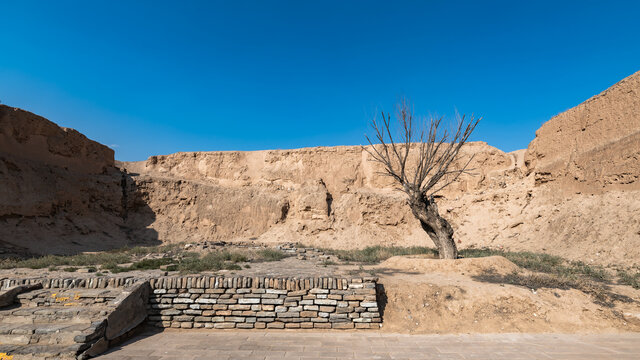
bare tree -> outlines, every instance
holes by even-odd
[[[434,199],[434,195],[457,180],[460,175],[469,172],[468,166],[473,158],[472,156],[460,165],[460,150],[466,142],[481,118],[458,116],[455,130],[449,131],[441,129],[442,118],[430,118],[415,125],[413,112],[407,101],[403,100],[397,107],[398,128],[392,126],[390,114],[382,112],[382,123],[374,118],[371,123],[378,144],[374,144],[370,138],[366,136],[370,146],[363,148],[371,155],[373,160],[383,165],[384,169],[383,174],[392,177],[395,181],[408,196],[409,204],[413,214],[420,222],[422,227],[437,247],[441,259],[455,259],[458,255],[456,245],[453,236],[454,232],[448,221],[441,217]],[[391,134],[399,130],[399,142],[395,141]]]

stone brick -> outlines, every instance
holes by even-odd
[[[272,322],[267,324],[267,328],[284,329],[285,325],[285,323],[281,322]]]
[[[175,298],[173,301],[174,304],[178,304],[181,303],[185,304],[189,304],[194,302],[194,300],[189,298]]]
[[[276,315],[276,313],[274,312],[260,311],[262,312],[257,312],[256,315],[258,317],[275,317]]]
[[[258,304],[260,303],[260,299],[256,298],[241,298],[239,299],[238,300],[238,304]]]
[[[354,317],[353,322],[358,323],[371,323],[372,321],[372,319],[370,318],[355,318]]]
[[[214,328],[219,329],[230,329],[235,328],[236,324],[235,323],[231,323],[224,322],[220,323],[216,323],[214,324]]]
[[[215,304],[217,303],[217,299],[203,298],[199,298],[195,300],[196,303],[205,304]]]
[[[303,311],[299,313],[300,317],[305,318],[317,317],[318,316],[318,312],[316,311]]]
[[[376,313],[368,312],[364,312],[360,314],[361,317],[366,318],[372,318],[381,316],[377,312]]]
[[[257,322],[254,324],[254,328],[258,329],[262,329],[266,328],[266,323],[261,322]]]
[[[266,289],[265,293],[266,292],[268,294],[280,294],[285,295],[289,292],[286,290],[270,289]]]
[[[307,290],[301,290],[297,291],[290,291],[286,294],[290,297],[293,296],[303,296],[307,294]]]
[[[321,305],[330,305],[334,306],[337,305],[337,301],[336,300],[328,299],[316,299],[314,302],[314,304]]]
[[[330,290],[324,289],[315,288],[308,291],[309,294],[328,294]]]
[[[280,305],[284,304],[284,299],[262,299],[262,304],[273,305]]]
[[[236,328],[241,329],[250,329],[254,328],[254,324],[252,323],[238,323],[237,325],[236,323]]]
[[[352,329],[354,328],[354,324],[350,322],[343,322],[339,323],[332,323],[331,326],[334,329]]]
[[[237,303],[237,299],[219,299],[218,302],[220,304],[235,304]]]
[[[225,322],[231,322],[238,323],[246,321],[244,317],[236,316],[228,316],[224,318]]]
[[[188,322],[193,321],[194,316],[182,315],[180,316],[175,316],[173,320],[175,321],[182,322]]]
[[[354,309],[350,307],[345,308],[339,307],[336,309],[336,313],[350,313],[354,312]]]
[[[288,312],[277,313],[277,317],[280,318],[289,318],[300,317],[300,312],[292,312],[288,311]]]
[[[163,315],[172,315],[170,316],[178,315],[182,314],[182,312],[178,310],[170,309],[166,310],[164,310],[160,311],[160,314]]]

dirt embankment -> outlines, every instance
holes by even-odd
[[[605,306],[597,303],[593,297],[575,289],[566,290],[549,288],[529,289],[524,287],[481,280],[488,274],[507,274],[518,269],[516,265],[501,257],[462,259],[445,262],[441,260],[397,257],[388,260],[377,267],[382,274],[380,281],[383,285],[386,296],[383,314],[384,322],[383,331],[417,333],[498,333],[521,332],[537,333],[546,332],[579,333],[640,332],[640,291],[627,287],[615,287],[615,291],[628,297],[629,302],[616,301],[613,305]]]

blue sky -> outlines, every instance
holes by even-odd
[[[472,138],[508,151],[525,148],[534,137],[536,129],[550,117],[576,105],[640,69],[640,1],[272,1],[54,1],[0,0],[0,102],[42,115],[62,126],[75,128],[95,140],[113,147],[119,160],[144,160],[147,156],[181,151],[248,150],[363,144],[368,121],[380,108],[389,110],[402,95],[411,99],[417,113],[451,116],[456,110],[485,117]]]

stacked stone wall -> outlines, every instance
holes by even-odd
[[[148,321],[156,326],[166,328],[266,329],[372,329],[380,327],[381,319],[376,294],[376,278],[319,278],[297,279],[253,277],[221,277],[200,276],[196,277],[163,277],[150,280],[151,290],[148,308]]]
[[[0,290],[4,290],[16,286],[41,284],[43,288],[87,288],[92,289],[105,288],[128,287],[133,285],[140,281],[144,281],[146,280],[133,277],[89,277],[87,278],[34,278],[12,279],[0,279]]]

